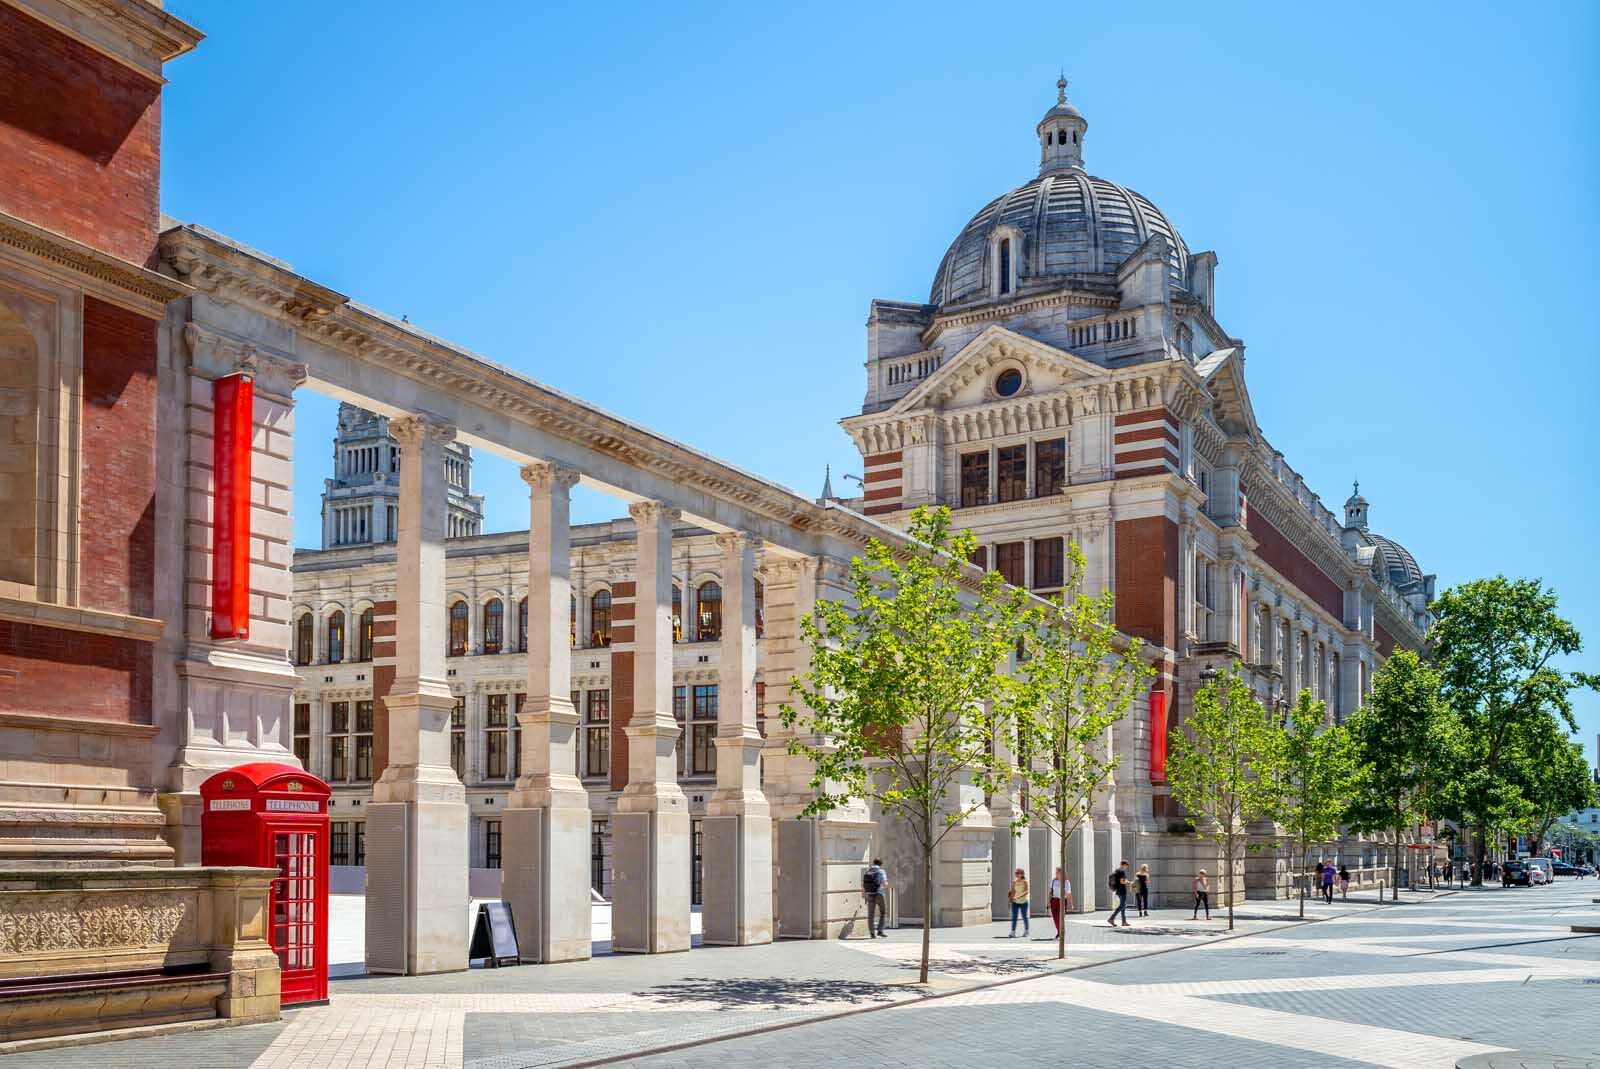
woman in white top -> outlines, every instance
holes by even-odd
[[[1206,872],[1204,869],[1199,869],[1193,880],[1193,885],[1195,896],[1195,901],[1192,919],[1197,919],[1202,907],[1205,912],[1205,919],[1210,920],[1209,890]]]
[[[1072,887],[1062,868],[1057,867],[1050,885],[1049,898],[1050,912],[1055,925],[1057,938],[1060,934],[1062,924],[1063,908],[1071,910]]]

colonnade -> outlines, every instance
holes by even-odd
[[[449,745],[451,697],[445,664],[445,450],[455,428],[427,416],[391,419],[390,430],[401,448],[399,525],[392,627],[380,603],[374,654],[374,692],[386,710],[383,767],[367,815],[367,962],[370,970],[422,974],[466,968],[467,810],[464,788],[451,766]],[[574,773],[579,714],[570,701],[570,492],[581,474],[558,464],[535,460],[520,469],[529,490],[527,698],[520,715],[522,769],[503,812],[503,896],[512,908],[524,960],[553,963],[588,958],[591,945],[589,794]],[[686,950],[690,947],[690,819],[687,800],[676,780],[675,747],[682,730],[672,711],[672,529],[682,512],[667,501],[639,500],[628,507],[637,529],[633,577],[613,583],[613,682],[627,747],[628,779],[613,813],[613,948],[625,952],[658,953]],[[724,603],[717,732],[717,785],[704,818],[704,938],[709,944],[748,945],[773,939],[773,823],[760,783],[761,738],[756,707],[755,535],[733,530],[719,535]]]

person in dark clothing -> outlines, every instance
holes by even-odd
[[[1117,869],[1112,872],[1108,882],[1117,899],[1117,904],[1109,919],[1110,926],[1117,927],[1117,917],[1122,916],[1121,925],[1125,927],[1130,925],[1126,918],[1126,910],[1129,881],[1128,876],[1129,861],[1123,860]]]
[[[1149,910],[1149,884],[1150,876],[1148,864],[1142,864],[1135,877],[1136,891],[1136,909],[1139,916],[1148,916]]]
[[[1325,861],[1320,868],[1322,894],[1326,904],[1333,904],[1333,889],[1337,871],[1331,861]]]
[[[866,901],[869,937],[885,937],[886,898],[885,893],[889,885],[881,860],[875,858],[863,874],[862,881],[863,894]]]

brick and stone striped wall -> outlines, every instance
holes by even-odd
[[[903,491],[903,454],[901,450],[864,456],[864,499],[863,512],[867,515],[876,515],[894,512],[900,508]]]
[[[1180,461],[1179,444],[1179,421],[1168,409],[1162,407],[1116,415],[1114,431],[1114,477],[1121,479],[1153,474],[1178,473]]]

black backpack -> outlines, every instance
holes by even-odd
[[[862,889],[865,894],[875,894],[879,893],[881,889],[879,876],[873,869],[869,868],[863,872],[862,881]]]
[[[1108,887],[1111,891],[1116,892],[1119,886],[1119,882],[1118,878],[1122,870],[1118,869],[1112,871],[1108,878]]]

